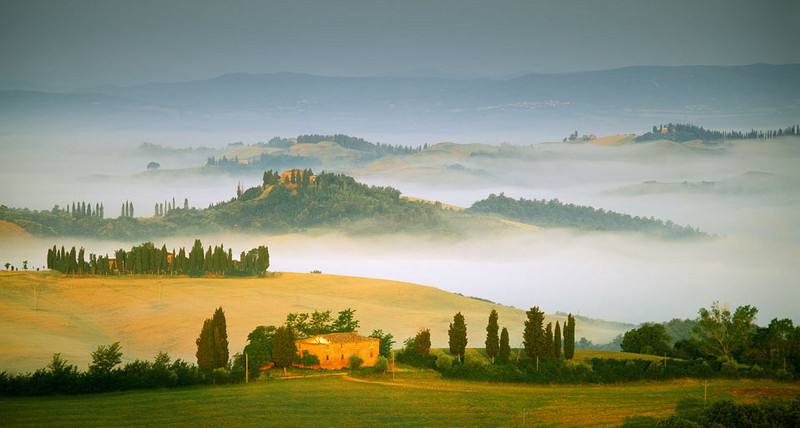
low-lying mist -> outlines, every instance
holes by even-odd
[[[367,237],[344,236],[339,234],[241,235],[201,236],[205,246],[222,242],[235,253],[266,243],[270,249],[272,271],[308,272],[319,269],[324,273],[394,279],[429,285],[470,296],[475,296],[524,309],[537,304],[547,312],[564,311],[596,318],[628,322],[661,321],[677,317],[695,317],[698,308],[717,300],[731,305],[752,304],[759,308],[762,324],[774,317],[789,317],[799,321],[796,302],[800,300],[800,290],[797,286],[800,252],[796,246],[766,244],[741,238],[723,238],[687,241],[669,241],[632,234],[542,230],[490,237],[478,233],[468,238],[443,240],[410,235],[391,235]],[[5,259],[20,260],[26,257],[35,267],[44,264],[45,249],[51,244],[82,245],[90,252],[105,253],[134,243],[75,239],[37,240],[13,243],[0,241],[0,253]],[[164,241],[169,248],[192,245],[193,237],[176,237]]]

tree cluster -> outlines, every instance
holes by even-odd
[[[195,276],[208,275],[240,276],[263,275],[269,267],[269,254],[267,246],[260,246],[240,254],[239,260],[234,259],[231,249],[226,250],[222,244],[204,250],[200,240],[196,240],[187,257],[185,249],[168,251],[165,245],[158,249],[151,241],[133,247],[128,251],[121,249],[115,251],[114,258],[89,254],[88,262],[85,258],[85,252],[82,247],[76,252],[75,247],[68,251],[62,246],[60,250],[55,246],[47,251],[47,268],[69,274],[87,274],[116,275],[130,274],[187,275]]]
[[[636,137],[635,141],[640,142],[662,140],[666,140],[678,142],[684,142],[696,140],[701,140],[705,142],[709,142],[729,140],[758,139],[766,140],[788,136],[796,136],[800,135],[800,125],[793,125],[785,128],[769,130],[757,130],[753,129],[747,132],[737,131],[724,131],[708,130],[700,126],[690,124],[676,123],[670,123],[663,125],[653,126],[652,131]]]
[[[221,307],[216,310],[211,318],[205,320],[199,336],[196,341],[197,349],[196,354],[198,367],[202,370],[209,371],[220,368],[228,367],[229,357],[227,327],[224,312]]]
[[[173,197],[171,202],[166,200],[160,203],[155,203],[154,210],[154,216],[159,217],[159,216],[163,217],[169,214],[176,209],[177,209],[176,204],[175,198]],[[186,209],[188,205],[188,201],[189,200],[185,199],[184,204],[184,209]]]
[[[322,311],[315,311],[312,313],[291,313],[287,315],[286,322],[286,326],[290,328],[301,338],[330,333],[353,332],[358,330],[360,323],[355,317],[355,309],[348,308],[339,312],[336,318],[334,319],[330,310]]]
[[[477,213],[498,214],[517,221],[547,227],[566,227],[590,230],[646,232],[670,238],[686,238],[707,236],[705,234],[689,226],[683,226],[653,218],[633,216],[591,207],[563,203],[556,199],[548,200],[541,200],[515,199],[507,197],[503,193],[499,195],[491,194],[488,198],[474,203],[468,210]]]
[[[52,212],[55,213],[65,212],[75,219],[91,217],[102,219],[104,218],[104,208],[102,203],[95,203],[94,208],[91,203],[83,202],[73,202],[70,204],[66,204],[63,210],[57,205],[53,208]]]
[[[126,201],[122,204],[120,217],[123,218],[133,218],[134,216],[134,208],[133,203],[129,201]]]

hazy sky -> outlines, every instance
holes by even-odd
[[[404,73],[502,77],[524,72],[552,72],[610,68],[629,65],[740,64],[759,62],[780,63],[800,62],[800,5],[799,1],[679,0],[534,1],[530,0],[437,0],[261,1],[67,1],[0,1],[0,80],[18,80],[69,87],[205,78],[229,72],[263,72],[292,71],[331,75],[366,75]]]

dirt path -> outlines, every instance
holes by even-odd
[[[346,374],[342,374],[342,379],[353,382],[387,386],[406,388],[453,392],[472,392],[472,390],[459,388],[423,385],[403,383],[380,381],[374,381],[352,377]]]

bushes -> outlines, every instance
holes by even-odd
[[[194,365],[181,360],[170,361],[170,357],[164,353],[159,353],[153,361],[136,360],[119,367],[112,366],[102,370],[95,369],[84,372],[79,371],[76,366],[71,365],[59,355],[55,353],[49,366],[31,373],[12,375],[4,372],[0,373],[0,395],[32,395],[75,394],[116,391],[135,389],[188,386],[209,383],[228,383],[237,381],[242,377],[233,377],[227,368],[218,369],[213,372],[203,373]],[[103,347],[106,352],[111,347]]]
[[[355,354],[354,354],[349,357],[348,361],[348,365],[351,370],[355,370],[361,367],[364,361],[359,357]]]
[[[651,420],[649,425],[659,427],[793,427],[800,426],[800,398],[792,401],[782,401],[770,400],[755,404],[738,404],[728,400],[718,401],[705,408],[696,405],[698,411],[687,412],[680,403],[676,409],[677,415],[655,421]]]
[[[440,354],[435,362],[436,369],[441,372],[451,369],[453,365],[453,360],[450,356],[445,354]]]
[[[758,366],[749,367],[737,364],[733,361],[697,360],[686,361],[678,360],[668,360],[665,368],[663,360],[652,360],[630,359],[626,360],[597,358],[592,359],[586,364],[573,363],[562,359],[542,358],[537,369],[534,360],[526,359],[505,364],[489,364],[479,360],[477,354],[473,356],[468,352],[465,364],[448,365],[445,360],[450,357],[441,355],[434,366],[446,377],[503,382],[556,383],[610,383],[649,380],[662,380],[682,378],[737,377],[779,377],[779,373],[767,371]]]
[[[383,356],[379,356],[373,368],[375,372],[380,373],[385,373],[388,371],[389,367],[389,363],[387,358]]]

